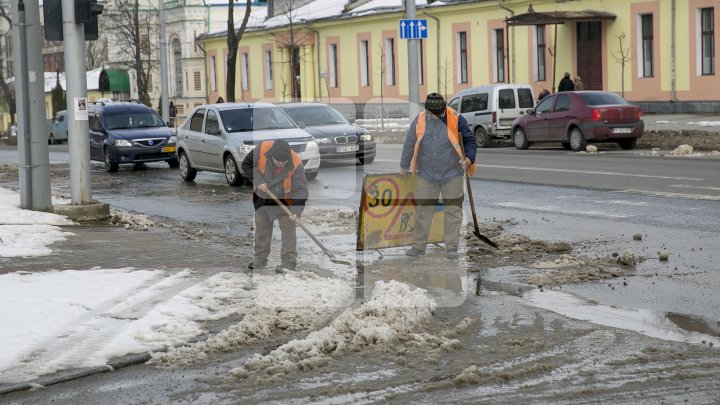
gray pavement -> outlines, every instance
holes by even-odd
[[[644,118],[646,130],[671,130],[675,131],[682,130],[694,130],[712,132],[720,132],[720,114],[646,114]]]

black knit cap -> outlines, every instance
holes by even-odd
[[[441,94],[437,93],[429,93],[425,101],[425,109],[435,114],[439,114],[446,110],[446,103],[444,99]]]
[[[271,156],[275,159],[282,162],[290,160],[291,155],[291,149],[289,145],[286,141],[282,140],[276,140],[273,144],[269,151]]]

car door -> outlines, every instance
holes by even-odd
[[[568,121],[571,120],[570,112],[571,110],[571,95],[561,93],[557,95],[557,99],[551,111],[546,114],[548,131],[547,135],[549,140],[563,140],[567,138],[567,132],[566,130]]]
[[[516,103],[517,96],[514,88],[500,88],[497,92],[497,128],[500,129],[509,130],[514,120],[517,116],[517,101]]]
[[[526,117],[527,121],[525,126],[527,139],[532,142],[546,140],[548,135],[547,120],[547,115],[551,109],[556,97],[555,95],[551,95],[542,100],[537,106],[531,116]]]
[[[102,161],[104,159],[103,150],[104,143],[106,136],[102,128],[99,115],[93,111],[88,114],[89,136],[89,142],[90,156],[92,160],[98,160]]]
[[[203,132],[203,127],[206,110],[205,108],[200,108],[195,110],[190,118],[189,127],[180,130],[181,137],[187,150],[188,156],[192,164],[196,166],[204,166],[203,161],[203,152],[202,148]]]
[[[223,148],[225,142],[220,129],[220,125],[217,112],[212,109],[208,109],[206,114],[203,135],[202,144],[204,164],[208,167],[215,170],[219,170],[223,169]]]

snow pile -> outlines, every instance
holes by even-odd
[[[217,334],[211,336],[206,340],[186,346],[170,348],[166,353],[155,353],[149,363],[166,368],[180,367],[196,363],[205,359],[211,354],[232,351],[243,345],[272,337],[276,333],[283,331],[299,331],[317,328],[327,323],[336,309],[347,307],[354,298],[354,292],[351,286],[341,280],[324,278],[308,272],[300,272],[279,276],[254,276],[251,280],[255,289],[248,293],[248,308],[244,317],[240,322]]]
[[[720,121],[698,121],[696,122],[692,121],[687,123],[690,125],[696,125],[706,127],[719,127],[720,125]]]
[[[73,225],[74,223],[66,217],[46,212],[27,210],[19,208],[20,204],[20,197],[18,193],[4,188],[0,188],[0,257],[24,257],[49,255],[53,251],[46,246],[61,241],[74,234],[62,231],[58,226],[63,225]]]
[[[528,267],[538,269],[550,269],[570,267],[578,267],[586,265],[586,261],[571,255],[562,254],[559,258],[553,261],[539,262],[535,262]]]
[[[587,145],[586,148],[586,152],[590,154],[597,154],[598,150],[597,146],[593,145]]]
[[[678,156],[682,156],[691,155],[693,152],[693,147],[689,145],[685,144],[679,146],[671,152],[671,155]]]
[[[146,214],[132,214],[124,211],[112,210],[110,221],[113,226],[123,226],[127,229],[140,230],[148,230],[149,227],[153,227],[156,225],[154,221],[150,220]]]
[[[618,256],[616,260],[617,263],[620,264],[632,266],[636,264],[638,260],[634,252],[630,250],[626,250],[623,254]]]
[[[377,281],[371,299],[358,308],[346,310],[327,327],[309,334],[306,338],[292,341],[274,350],[266,355],[255,355],[245,363],[244,367],[231,370],[230,374],[236,377],[245,378],[255,373],[270,375],[280,375],[299,370],[313,369],[328,364],[332,355],[358,351],[371,347],[389,348],[404,343],[411,345],[432,345],[446,351],[454,350],[459,345],[457,341],[445,338],[438,338],[425,333],[414,333],[423,323],[431,319],[436,305],[434,301],[428,297],[426,291],[421,289],[411,290],[408,285],[395,281]]]

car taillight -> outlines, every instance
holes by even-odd
[[[494,111],[492,113],[492,122],[495,123],[497,122],[497,113],[498,112]]]
[[[600,121],[602,120],[602,116],[599,109],[598,108],[594,108],[592,112],[591,120],[594,121]]]

